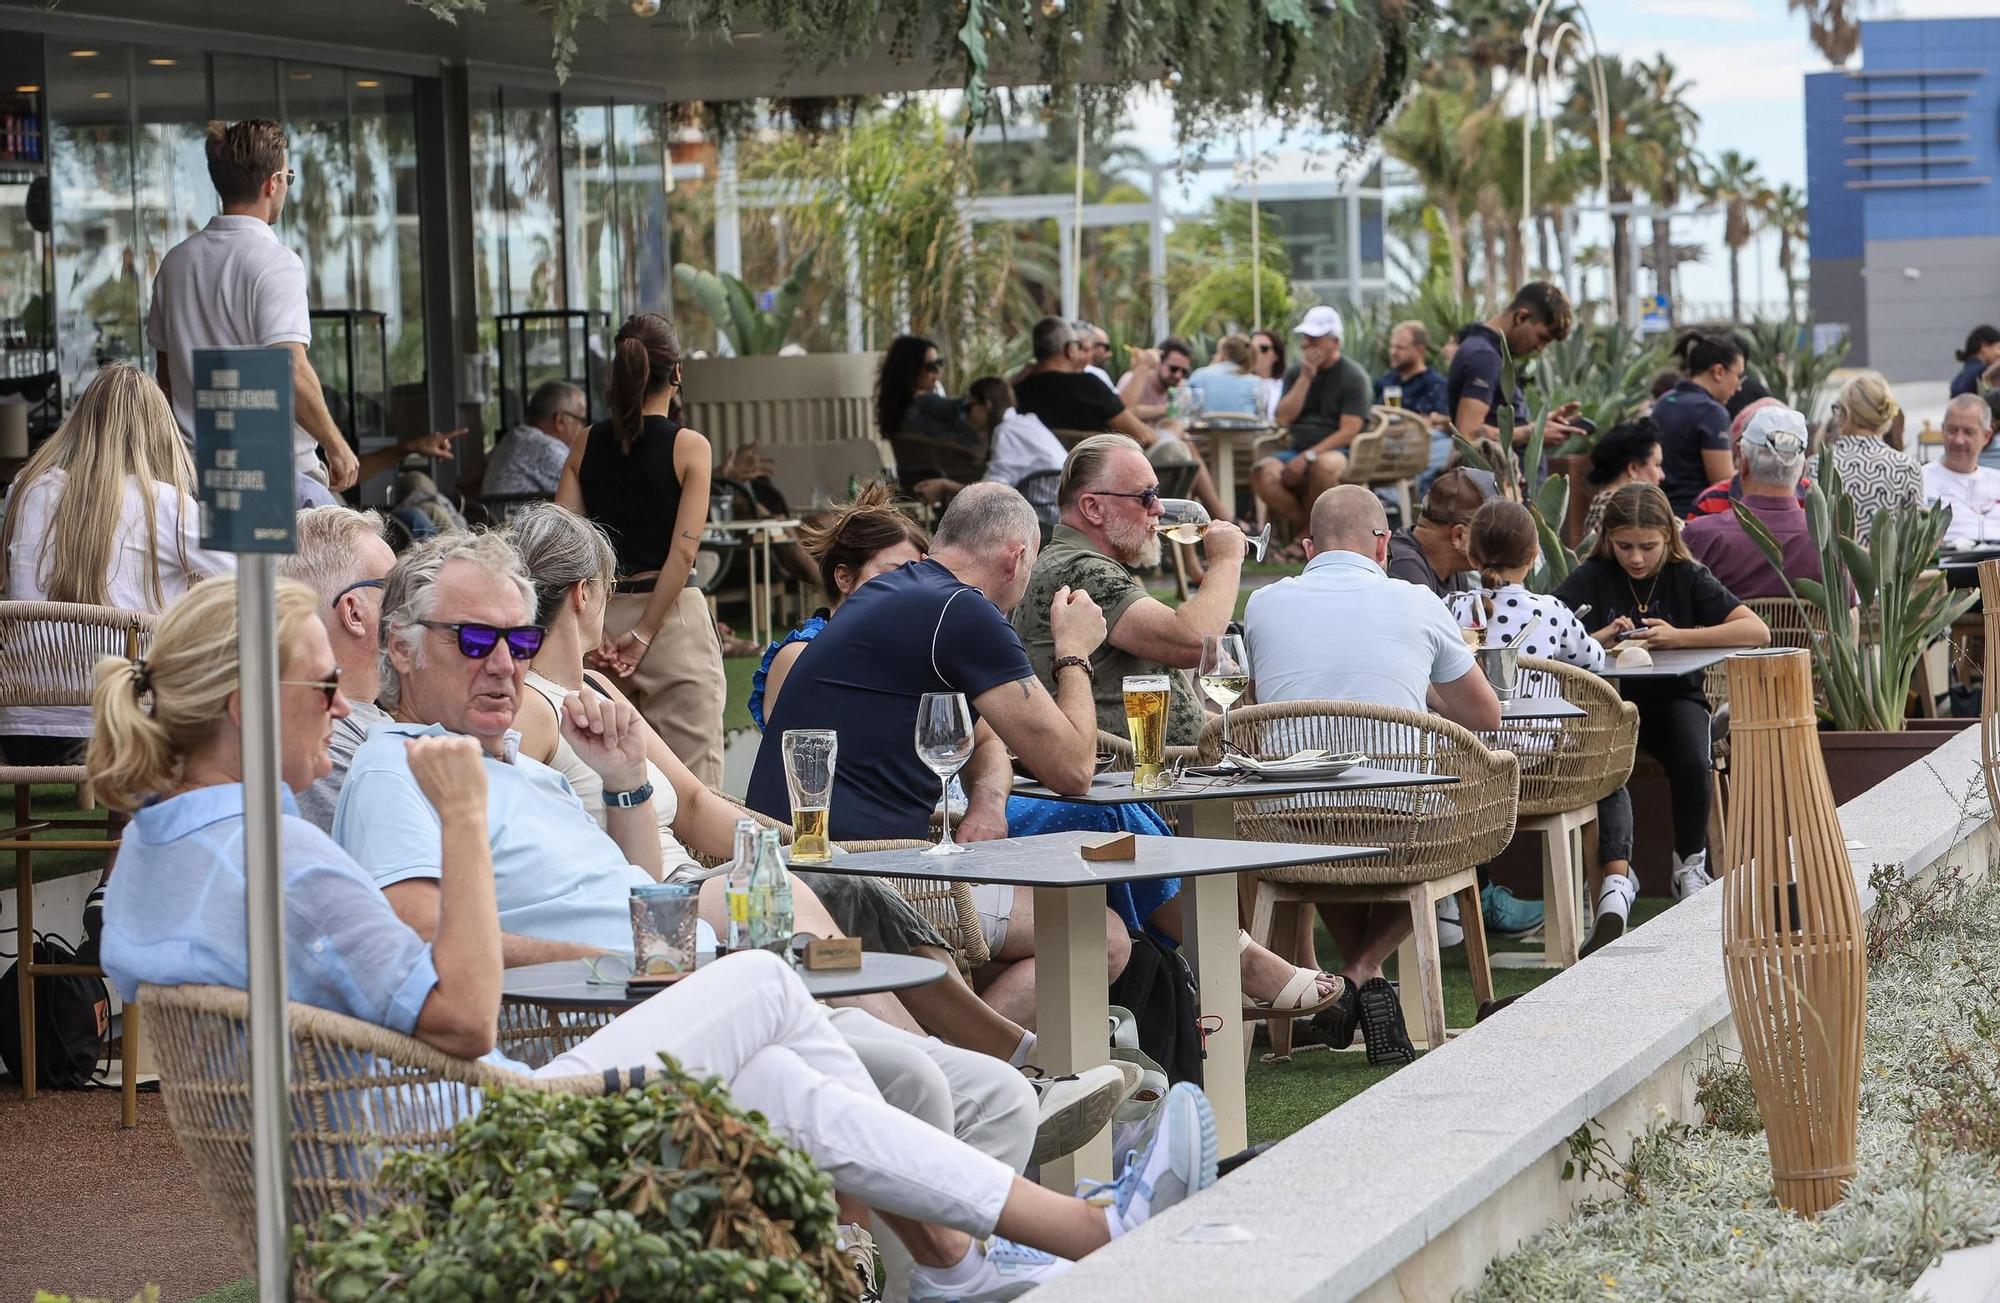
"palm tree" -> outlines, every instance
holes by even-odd
[[[1786,314],[1789,319],[1797,314],[1797,279],[1795,273],[1795,261],[1798,250],[1806,241],[1808,216],[1806,196],[1797,186],[1785,183],[1765,193],[1763,207],[1766,226],[1778,234],[1778,261],[1786,286]]]
[[[1654,178],[1647,124],[1652,105],[1651,83],[1638,65],[1628,65],[1613,55],[1601,60],[1606,100],[1609,193],[1605,196],[1612,210],[1611,289],[1620,321],[1629,325],[1634,286],[1630,285],[1630,203]],[[1561,120],[1566,131],[1595,140],[1595,108],[1587,73],[1578,74]]]
[[[1813,44],[1834,64],[1845,64],[1857,47],[1860,39],[1859,23],[1861,4],[1856,0],[1787,0],[1789,12],[1802,12],[1806,15]]]
[[[1731,320],[1742,320],[1740,292],[1740,253],[1755,232],[1767,189],[1756,163],[1733,149],[1720,153],[1702,184],[1703,195],[1709,202],[1722,203],[1725,211],[1724,241],[1729,253]]]
[[[1646,187],[1656,209],[1651,220],[1657,292],[1667,296],[1670,322],[1674,320],[1676,305],[1673,270],[1677,263],[1672,238],[1672,213],[1684,194],[1700,185],[1701,160],[1692,143],[1700,118],[1685,99],[1691,84],[1678,80],[1678,71],[1663,54],[1638,69],[1649,89],[1641,128],[1652,173]]]
[[[1477,184],[1463,149],[1462,130],[1470,111],[1466,95],[1448,87],[1434,86],[1417,95],[1382,131],[1380,139],[1386,154],[1410,168],[1444,228],[1450,263],[1450,285],[1453,293],[1463,293],[1467,285],[1464,255],[1467,225],[1476,203]]]

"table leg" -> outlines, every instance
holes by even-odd
[[[1080,1071],[1109,1062],[1105,890],[1100,887],[1038,887],[1034,889],[1036,973],[1037,1062],[1051,1077]],[[1109,1126],[1080,1149],[1041,1168],[1042,1185],[1068,1193],[1080,1179],[1108,1180],[1111,1174],[1111,1142]]]
[[[1218,430],[1211,439],[1212,457],[1212,470],[1216,491],[1226,516],[1232,519],[1237,515],[1236,497],[1235,456],[1235,443],[1233,433]]]
[[[1237,941],[1237,896],[1233,874],[1214,874],[1183,881],[1182,894],[1193,893],[1193,909],[1182,909],[1186,928],[1182,946],[1193,967],[1199,987],[1200,1015],[1219,1020],[1219,1028],[1207,1038],[1204,1068],[1205,1089],[1217,1120],[1220,1153],[1233,1154],[1247,1144],[1244,1037],[1240,964]]]
[[[766,645],[771,641],[775,641],[775,622],[776,616],[774,599],[775,577],[771,541],[773,532],[768,528],[761,531],[764,574],[764,616],[765,636],[760,645]]]

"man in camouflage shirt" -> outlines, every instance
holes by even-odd
[[[1204,636],[1223,633],[1234,612],[1246,542],[1234,525],[1217,521],[1202,538],[1209,568],[1199,591],[1176,610],[1150,596],[1134,570],[1157,567],[1161,553],[1157,475],[1138,444],[1124,435],[1106,434],[1083,440],[1067,455],[1058,500],[1062,519],[1033,569],[1026,595],[1011,617],[1040,679],[1053,684],[1055,655],[1047,617],[1054,592],[1065,586],[1088,593],[1103,612],[1109,633],[1090,660],[1098,727],[1123,738],[1127,734],[1121,683],[1126,675],[1168,674],[1172,689],[1165,741],[1170,745],[1194,745],[1206,717],[1185,671],[1198,668]]]

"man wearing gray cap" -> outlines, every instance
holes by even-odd
[[[1807,457],[1808,433],[1804,416],[1796,410],[1776,405],[1757,411],[1746,426],[1734,453],[1735,469],[1742,485],[1741,503],[1768,529],[1783,551],[1784,571],[1781,575],[1746,531],[1734,511],[1723,511],[1696,519],[1686,526],[1683,539],[1694,558],[1707,566],[1726,590],[1740,598],[1788,596],[1786,578],[1821,580],[1821,559],[1808,531],[1805,513],[1796,495]]]
[[[1372,409],[1372,384],[1363,368],[1342,355],[1343,322],[1336,309],[1323,305],[1310,308],[1294,333],[1301,338],[1300,362],[1285,375],[1275,422],[1288,428],[1291,446],[1253,465],[1249,476],[1259,498],[1298,532],[1306,528],[1309,508],[1326,489],[1340,482],[1347,460],[1345,450],[1360,432]]]

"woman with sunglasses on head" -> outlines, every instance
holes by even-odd
[[[1652,652],[1682,648],[1748,648],[1768,645],[1770,632],[1759,616],[1736,598],[1687,550],[1677,518],[1660,487],[1638,481],[1617,490],[1607,504],[1594,551],[1560,585],[1554,595],[1573,611],[1588,607],[1591,637],[1613,654],[1629,642]],[[1667,678],[1621,680],[1620,693],[1639,708],[1639,746],[1660,761],[1670,783],[1673,833],[1672,894],[1678,900],[1711,884],[1707,864],[1711,753],[1710,714],[1699,673]],[[1624,876],[1606,880],[1597,908],[1625,914],[1637,884]],[[1615,885],[1624,895],[1620,908],[1604,901]]]
[[[293,1000],[374,1023],[458,1057],[545,1079],[627,1072],[672,1053],[695,1077],[719,1076],[742,1106],[763,1113],[776,1133],[829,1173],[842,1197],[874,1210],[895,1228],[914,1258],[910,1298],[977,1300],[1013,1297],[1215,1179],[1215,1121],[1197,1087],[1182,1084],[1167,1097],[1157,1133],[1100,1207],[1029,1184],[1005,1165],[885,1104],[859,1059],[783,960],[760,951],[728,956],[650,998],[533,1072],[497,1052],[502,944],[487,831],[487,778],[479,744],[467,736],[406,739],[410,774],[442,825],[441,902],[433,941],[406,926],[366,872],[339,845],[294,814],[288,795],[328,772],[327,736],[346,708],[335,677],[339,673],[310,589],[287,581],[278,586],[280,766],[287,791],[281,822],[288,992]],[[248,985],[236,581],[222,577],[197,586],[161,619],[149,660],[106,657],[98,663],[88,771],[101,800],[132,815],[107,907],[104,967],[128,1001],[143,983]]]
[[[711,454],[708,439],[673,419],[682,376],[680,344],[670,323],[655,313],[629,316],[619,331],[605,401],[611,417],[596,424],[571,452],[556,499],[562,507],[604,525],[618,554],[618,581],[605,615],[605,640],[596,660],[623,681],[623,688],[657,734],[704,784],[720,784],[726,688],[719,639],[705,597],[693,581],[695,560],[708,518]]]

